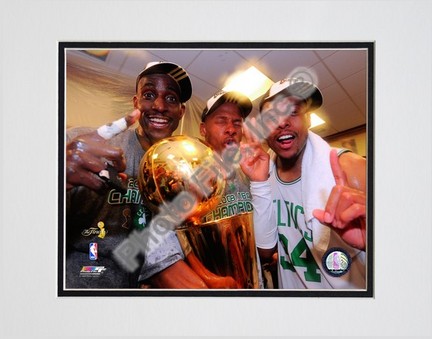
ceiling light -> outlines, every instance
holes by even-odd
[[[259,70],[252,66],[245,71],[235,74],[229,78],[223,90],[226,91],[236,91],[240,92],[249,97],[250,100],[252,101],[264,94],[270,87],[274,83],[269,78],[259,71]]]
[[[325,121],[319,117],[316,113],[311,113],[310,116],[311,120],[311,124],[310,128],[313,128],[317,126],[321,125],[325,123]]]

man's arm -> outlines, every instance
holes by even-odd
[[[199,277],[197,273],[188,266],[185,261],[179,260],[170,266],[149,278],[148,280],[153,288],[161,288],[184,289],[204,289],[208,288],[204,281]]]
[[[241,158],[240,165],[242,170],[250,181],[250,190],[252,197],[255,240],[262,263],[270,262],[277,249],[278,232],[275,226],[271,189],[269,179],[269,170],[270,156],[264,149],[261,143],[255,135],[245,126],[243,140],[241,144]],[[256,120],[252,118],[251,124],[256,124]]]
[[[263,263],[271,261],[273,255],[276,251],[277,247],[278,235],[275,219],[275,214],[273,209],[273,205],[270,182],[268,180],[260,182],[251,182],[250,189],[252,197],[253,211],[253,216],[255,239],[258,250],[258,252]]]
[[[169,231],[162,239],[160,243],[152,248],[148,248],[145,254],[147,258],[142,269],[140,277],[141,281],[145,279],[144,285],[148,284],[152,287],[157,288],[188,289],[223,288],[240,288],[235,280],[229,276],[225,277],[214,274],[207,269],[199,260],[192,251],[190,247],[182,249],[174,231]]]

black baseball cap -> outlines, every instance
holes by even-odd
[[[155,62],[151,62],[147,64],[144,70],[139,73],[136,80],[136,91],[138,87],[138,84],[141,78],[147,75],[154,74],[167,74],[175,80],[179,86],[180,90],[180,101],[183,103],[187,101],[191,98],[192,92],[192,85],[189,77],[186,71],[180,66],[174,63],[161,61],[157,61]]]

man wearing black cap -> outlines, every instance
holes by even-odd
[[[248,117],[252,110],[252,102],[248,97],[239,92],[231,91],[228,92],[220,91],[208,100],[201,117],[200,132],[208,144],[224,159],[226,174],[226,184],[223,197],[215,209],[204,216],[203,221],[207,222],[235,216],[244,213],[252,212],[253,210],[249,179],[245,175],[238,165],[239,157],[238,151],[243,134],[243,122]],[[258,257],[257,260],[258,287],[263,287],[260,262]],[[187,261],[193,261],[189,257]]]
[[[225,191],[225,195],[234,193],[236,197],[243,196],[250,196],[249,189],[249,182],[239,167],[235,163],[235,159],[243,133],[243,121],[250,113],[252,109],[252,103],[248,97],[238,92],[226,92],[220,91],[208,100],[207,104],[202,114],[202,121],[200,125],[200,133],[208,144],[220,155],[224,158],[226,164],[225,168],[229,171],[227,179],[229,184]],[[233,209],[224,209],[221,203],[214,211],[205,216],[204,221],[211,221],[230,216],[228,210],[232,213]],[[251,199],[247,199],[244,206],[241,203],[241,212],[248,212],[252,211],[252,205],[248,203]]]
[[[252,103],[248,97],[238,92],[231,91],[227,92],[220,91],[208,100],[201,117],[200,133],[208,144],[224,159],[224,167],[226,171],[226,184],[223,197],[216,208],[203,217],[203,222],[214,221],[253,211],[248,179],[243,173],[238,165],[238,151],[243,131],[243,121],[250,113],[252,109]],[[202,279],[208,288],[240,288],[239,284],[230,276],[225,277],[214,274],[205,268],[192,251],[190,245],[183,248],[184,258]],[[162,288],[173,288],[170,282],[180,278],[184,273],[180,271],[173,271],[175,264],[167,269],[159,262],[153,262],[144,268],[139,280],[150,282],[153,287]],[[178,247],[177,241],[173,241],[170,246],[167,240],[164,251],[174,252]],[[255,288],[263,286],[260,274],[260,267],[257,267],[258,271],[255,281]],[[168,255],[161,255],[162,259]],[[183,244],[188,243],[184,239]],[[181,232],[178,236],[182,236]]]
[[[140,161],[147,149],[156,142],[171,135],[177,127],[185,111],[185,102],[191,97],[192,89],[188,75],[182,67],[168,62],[150,62],[136,79],[136,93],[133,98],[134,111],[124,118],[107,125],[102,126],[95,131],[80,128],[68,131],[66,151],[66,186],[67,190],[66,233],[66,263],[65,288],[137,288],[138,272],[130,273],[120,267],[112,257],[113,250],[135,229],[142,229],[149,221],[151,213],[142,203],[137,183],[137,177]],[[189,278],[191,284],[200,286],[203,282],[193,275]],[[133,129],[127,129],[137,121],[140,123]],[[174,256],[169,259],[174,263],[180,259]]]
[[[322,105],[322,94],[314,84],[300,79],[291,79],[287,78],[275,83],[261,100],[259,122],[251,120],[245,133],[248,143],[243,146],[241,167],[251,180],[251,192],[253,196],[254,218],[256,241],[262,259],[270,259],[277,250],[278,256],[278,264],[279,288],[296,289],[364,289],[366,273],[365,266],[366,236],[366,164],[365,159],[353,153],[334,150],[319,136],[310,131],[310,112]],[[264,138],[270,148],[270,155],[260,147]]]

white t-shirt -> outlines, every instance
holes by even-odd
[[[323,262],[323,253],[316,250],[313,244],[313,226],[305,221],[302,196],[302,183],[300,178],[290,182],[284,182],[278,177],[275,162],[275,157],[273,156],[270,163],[269,178],[266,182],[251,182],[251,192],[253,196],[254,219],[257,247],[266,249],[273,248],[277,242],[279,288],[286,289],[365,289],[365,252],[354,249],[346,244],[335,232],[331,231],[329,245]],[[323,224],[319,227],[328,227]]]

